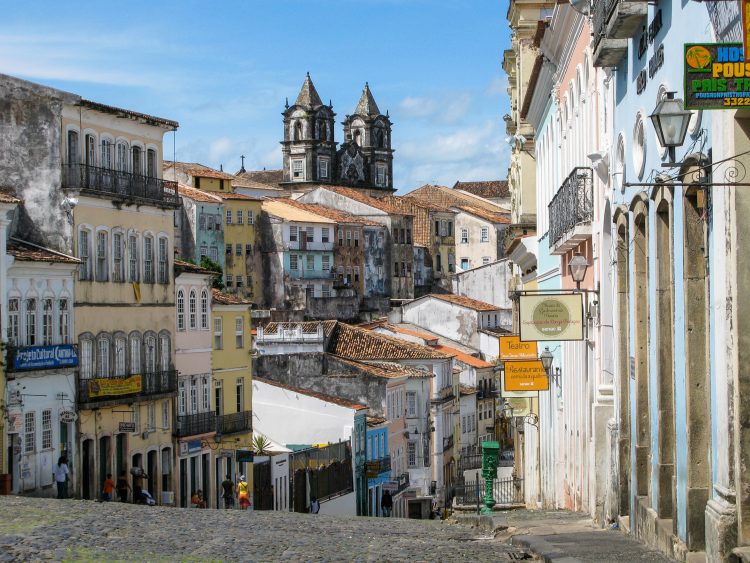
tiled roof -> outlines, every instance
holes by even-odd
[[[308,73],[296,100],[294,104],[310,108],[314,108],[323,105],[321,100]]]
[[[374,198],[366,195],[354,189],[342,186],[326,185],[320,185],[320,187],[334,192],[359,202],[370,206],[390,214],[401,215],[411,215],[392,206],[382,199]]]
[[[112,106],[88,100],[80,99],[80,105],[94,110],[123,116],[133,117],[152,125],[166,126],[172,129],[176,129],[179,125],[178,121],[171,120]]]
[[[383,198],[386,203],[401,212],[413,215],[414,217],[412,229],[413,231],[413,239],[416,244],[428,247],[432,244],[430,233],[431,223],[430,212],[442,212],[455,214],[455,212],[441,206],[412,197],[390,196],[390,195]]]
[[[263,201],[263,199],[245,195],[243,194],[227,192],[210,192],[215,194],[219,197],[224,200],[233,200],[256,201]]]
[[[480,329],[480,331],[497,335],[501,335],[512,334],[512,330],[510,329],[505,328],[501,327],[495,327],[489,328],[490,327],[486,328]]]
[[[361,97],[355,109],[354,114],[366,117],[381,115],[380,111],[369,88],[368,82],[366,83],[363,90]]]
[[[178,183],[178,193],[195,201],[219,204],[222,200],[218,196],[206,191],[196,189],[181,183]]]
[[[17,204],[23,201],[15,196],[11,188],[0,188],[0,203]]]
[[[429,294],[419,299],[424,299],[433,298],[438,299],[481,312],[497,311],[502,308],[492,304],[477,300],[468,297],[451,294]]]
[[[270,322],[264,326],[264,331],[270,333],[277,333],[279,328],[286,329],[296,329],[297,327],[301,327],[304,334],[313,334],[317,333],[318,327],[322,323],[318,321],[308,321],[306,322]]]
[[[357,224],[366,226],[383,227],[380,223],[375,222],[359,216],[353,215],[347,212],[323,206],[324,205],[305,203],[291,199],[282,199],[283,202],[303,210],[328,218],[338,223],[347,224]]]
[[[198,163],[189,163],[169,161],[165,160],[163,165],[167,168],[174,168],[194,177],[204,177],[208,178],[232,180],[235,178],[233,175],[220,171]]]
[[[448,359],[450,355],[436,351],[429,347],[412,343],[396,338],[375,333],[369,330],[349,325],[336,321],[329,321],[324,324],[327,336],[330,335],[327,348],[328,352],[348,359],[363,360],[443,359]],[[336,324],[330,326],[331,322]]]
[[[213,301],[218,304],[225,305],[251,305],[254,304],[250,301],[242,298],[237,295],[225,293],[220,291],[216,289],[212,289],[212,293]]]
[[[460,395],[465,396],[471,395],[477,393],[477,389],[474,387],[466,385],[460,385],[459,387]]]
[[[494,181],[486,181],[464,182],[458,181],[454,184],[453,189],[464,191],[483,198],[510,198],[510,194],[507,180],[496,180]]]
[[[366,416],[366,422],[367,426],[372,427],[378,426],[387,422],[387,419],[382,417],[370,416]]]
[[[283,181],[283,169],[275,169],[273,170],[247,171],[242,173],[238,172],[233,180],[233,184],[242,187],[270,187],[279,188],[278,184]]]
[[[295,205],[288,200],[276,198],[264,200],[262,206],[263,211],[287,221],[309,223],[313,223],[334,224],[333,220],[329,218],[310,211],[304,208]]]
[[[438,350],[455,356],[455,360],[459,361],[465,364],[478,368],[487,368],[495,366],[493,364],[481,359],[465,353],[451,347],[443,345],[438,345],[433,348]]]
[[[207,269],[195,264],[181,260],[175,258],[174,263],[174,267],[175,271],[179,273],[181,272],[201,274],[215,275],[219,275],[218,273]]]
[[[359,403],[352,402],[342,398],[313,391],[301,388],[254,376],[252,381],[257,381],[269,385],[314,398],[348,408],[356,410],[360,410],[367,409],[367,406]]]
[[[13,256],[16,260],[23,261],[47,262],[77,264],[81,261],[74,257],[24,241],[14,238],[10,238],[7,243],[7,254]]]
[[[351,360],[330,354],[340,362],[350,366],[356,369],[364,371],[376,377],[391,379],[403,377],[415,378],[434,377],[432,373],[427,371],[403,366],[399,364],[392,362],[360,361]]]
[[[508,214],[500,212],[494,212],[476,207],[464,205],[457,206],[457,208],[465,212],[476,216],[493,223],[510,224],[511,220]]]
[[[405,197],[412,197],[445,207],[453,207],[461,205],[465,205],[482,209],[496,213],[507,213],[507,210],[493,202],[470,193],[457,190],[444,186],[427,184],[406,194]]]

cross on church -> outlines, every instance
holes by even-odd
[[[240,173],[242,173],[246,172],[244,165],[245,155],[241,155],[241,166]]]

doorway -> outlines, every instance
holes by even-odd
[[[82,476],[82,499],[93,500],[93,472],[92,470],[94,466],[94,443],[93,439],[88,439],[83,441],[82,454]]]

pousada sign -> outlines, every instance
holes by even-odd
[[[685,108],[698,110],[703,109],[733,109],[750,106],[750,62],[745,62],[742,43],[708,43],[694,44],[685,44],[684,59],[685,73]]]

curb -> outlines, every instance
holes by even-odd
[[[451,518],[460,524],[467,525],[480,528],[491,533],[507,529],[508,527],[504,518],[492,515],[454,515]]]
[[[531,551],[536,555],[540,557],[547,563],[582,563],[581,560],[567,555],[539,536],[522,535],[520,536],[514,536],[511,540],[511,545],[522,547]]]

